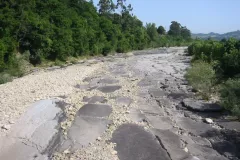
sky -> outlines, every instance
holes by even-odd
[[[139,19],[145,23],[155,23],[157,26],[162,25],[168,30],[171,21],[175,21],[179,22],[183,26],[187,26],[187,28],[191,30],[192,33],[210,33],[208,32],[224,33],[232,31],[240,30],[240,0],[127,0],[128,3],[132,4],[133,10],[133,14],[137,16]],[[99,0],[94,0],[94,3],[97,4]]]

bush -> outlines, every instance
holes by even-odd
[[[231,111],[234,115],[238,116],[239,119],[240,117],[240,79],[234,79],[236,80],[230,79],[222,86],[221,91],[221,101],[223,105],[226,109]]]
[[[65,63],[66,62],[61,61],[57,59],[56,61],[55,59],[54,65],[57,66],[63,67]]]
[[[189,69],[188,70],[186,76],[187,79],[194,89],[198,90],[201,95],[204,99],[208,99],[210,96],[212,91],[212,87],[214,83],[215,79],[215,72],[210,64],[202,61],[197,61],[193,63],[191,68]]]
[[[106,44],[103,49],[102,54],[103,56],[107,56],[112,50],[112,46],[110,44]]]
[[[6,73],[0,73],[0,84],[2,84],[12,81],[12,79],[13,79],[11,75]]]
[[[207,62],[212,63],[213,61],[218,62],[218,66],[215,65],[219,72],[221,69],[222,74],[228,78],[229,77],[233,77],[238,74],[240,73],[240,49],[238,45],[240,42],[235,39],[230,38],[229,40],[223,41],[215,41],[211,40],[201,41],[197,41],[188,47],[188,53],[193,56],[194,60],[202,60]]]

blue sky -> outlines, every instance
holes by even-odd
[[[168,29],[171,21],[177,21],[183,25],[188,27],[193,33],[207,33],[212,32],[223,33],[231,31],[240,30],[240,0],[126,0],[133,5],[133,14],[137,16],[141,20],[145,23],[147,22],[156,23],[157,25],[161,25]],[[94,3],[97,4],[99,0],[94,0]]]

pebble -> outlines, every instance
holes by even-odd
[[[100,137],[98,137],[97,140],[100,141],[103,139]]]
[[[7,130],[8,130],[12,127],[9,125],[4,125],[0,128]]]
[[[10,124],[14,124],[16,122],[10,121],[9,122]]]
[[[184,149],[185,152],[188,152],[188,148],[186,146]]]
[[[116,152],[115,150],[111,152],[113,154],[111,155],[116,155],[117,154],[117,150]]]
[[[205,118],[205,120],[204,121],[209,124],[212,124],[213,122],[213,120],[209,118]]]
[[[69,154],[70,152],[68,149],[64,151],[64,154]]]

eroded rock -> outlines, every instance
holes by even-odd
[[[112,110],[111,106],[107,105],[97,104],[87,104],[80,108],[80,109],[77,113],[78,116],[84,116],[99,117],[108,117],[112,111]]]
[[[141,127],[137,125],[133,124],[122,124],[118,129],[114,131],[112,139],[112,142],[116,143],[116,149],[119,159],[124,160],[170,160],[170,158],[167,153],[162,147],[159,143],[155,136],[150,133],[146,131]]]
[[[104,103],[108,101],[104,98],[106,97],[100,96],[94,96],[89,98],[88,97],[84,97],[83,100],[83,102],[86,102],[94,104],[95,103],[99,102],[100,103]]]
[[[106,86],[98,87],[97,89],[104,93],[108,93],[115,92],[115,91],[120,89],[122,87],[117,85],[115,86]]]
[[[213,103],[209,103],[205,101],[201,100],[196,100],[188,98],[186,99],[184,99],[183,102],[184,107],[185,107],[190,110],[205,112],[213,112],[222,111],[223,109],[220,105]]]

